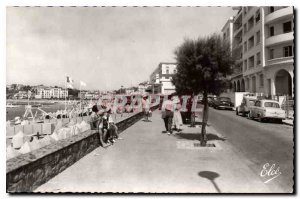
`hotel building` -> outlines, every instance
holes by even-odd
[[[38,99],[65,99],[63,98],[68,97],[68,90],[60,88],[61,87],[50,87],[40,86],[35,89],[35,98]]]
[[[260,93],[269,97],[276,95],[285,95],[294,96],[293,92],[294,64],[294,55],[293,51],[294,47],[294,38],[293,7],[280,6],[282,7],[235,7],[238,11],[236,16],[230,18],[222,29],[224,39],[228,40],[232,47],[232,54],[236,59],[236,63],[233,69],[233,73],[231,77],[232,89],[235,92],[243,92]]]
[[[155,94],[159,93],[162,94],[166,94],[164,95],[170,94],[175,92],[175,86],[172,84],[171,79],[172,81],[172,77],[177,71],[177,64],[175,63],[160,63],[158,66],[150,76],[150,84],[152,87],[152,92]]]

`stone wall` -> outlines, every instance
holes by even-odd
[[[98,131],[90,130],[69,138],[62,140],[26,154],[21,155],[6,161],[6,190],[10,193],[27,192],[31,192],[73,164],[84,156],[100,146]],[[118,127],[120,133],[141,119],[143,115],[142,113],[138,113],[130,117],[120,121],[116,124]]]

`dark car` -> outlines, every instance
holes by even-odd
[[[213,106],[216,109],[223,109],[234,110],[234,104],[232,103],[230,98],[228,97],[218,97],[215,101],[214,99]]]
[[[213,107],[214,102],[217,98],[213,96],[208,96],[207,98],[208,102],[208,106],[211,107]]]

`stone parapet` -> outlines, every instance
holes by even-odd
[[[39,186],[43,184],[73,164],[81,158],[95,149],[100,146],[99,133],[95,130],[90,130],[74,136],[61,140],[29,153],[21,155],[6,161],[6,191],[10,193],[27,192],[31,192]],[[131,126],[143,117],[143,113],[139,112],[116,123],[119,133]]]

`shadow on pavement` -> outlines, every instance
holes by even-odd
[[[202,125],[202,122],[199,122],[198,121],[194,122],[194,124],[195,126],[198,125]],[[189,123],[189,127],[195,127],[191,125],[193,124],[191,124],[189,121],[188,125]],[[207,126],[211,126],[208,122],[207,125]]]
[[[218,193],[221,193],[221,191],[217,184],[216,184],[214,180],[221,175],[218,174],[218,173],[210,171],[202,171],[198,173],[199,176],[203,178],[205,178],[211,181]]]
[[[143,120],[140,121],[147,122],[153,122],[150,120],[143,119]]]
[[[181,132],[183,133],[176,133],[176,135],[175,136],[180,139],[195,140],[200,140],[200,132],[198,133],[185,133]],[[208,141],[217,140],[225,141],[227,139],[218,136],[214,134],[208,133],[207,136]]]

